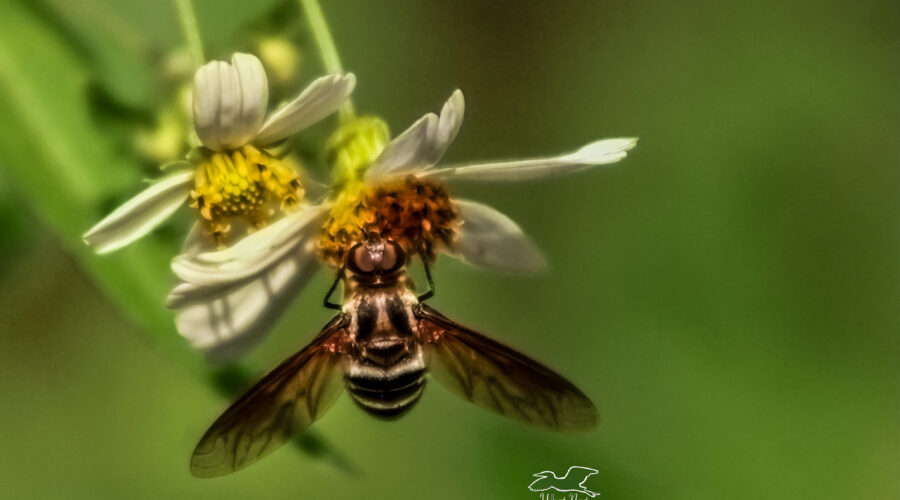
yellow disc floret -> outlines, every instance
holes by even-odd
[[[196,170],[195,185],[191,193],[192,206],[198,209],[210,233],[217,242],[223,242],[231,227],[232,222],[238,220],[252,228],[259,227],[274,214],[276,209],[287,210],[295,206],[303,196],[304,192],[297,171],[286,162],[248,145],[237,150],[213,152],[203,155]]]

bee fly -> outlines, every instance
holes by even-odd
[[[371,234],[366,241],[352,246],[325,300],[325,306],[342,310],[308,346],[279,365],[223,413],[211,426],[194,450],[190,469],[195,476],[210,477],[227,474],[247,466],[271,452],[310,425],[326,411],[346,385],[354,401],[367,412],[382,418],[398,418],[416,404],[423,391],[427,372],[456,395],[479,406],[518,421],[558,431],[588,430],[596,426],[599,415],[590,400],[576,387],[561,376],[528,357],[452,321],[423,303],[435,290],[425,258],[425,271],[430,290],[418,298],[414,293],[406,270],[407,256],[399,243]],[[328,301],[340,280],[344,280],[346,293],[343,307]]]

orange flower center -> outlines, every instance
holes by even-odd
[[[400,244],[409,255],[421,252],[426,259],[433,260],[441,249],[450,245],[454,238],[459,224],[458,214],[446,190],[439,184],[410,176],[403,179],[375,186],[366,186],[355,192],[344,192],[340,194],[330,215],[323,227],[318,246],[321,258],[331,266],[341,267],[348,250],[354,245],[365,240],[367,234],[377,233]]]

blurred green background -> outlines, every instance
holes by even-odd
[[[588,485],[608,499],[899,498],[900,494],[900,345],[898,341],[900,137],[900,5],[896,2],[713,1],[655,2],[471,0],[449,2],[334,0],[323,5],[346,68],[358,75],[357,109],[382,115],[397,133],[426,111],[437,110],[454,87],[463,88],[468,106],[465,123],[448,161],[518,157],[564,152],[599,137],[637,135],[639,147],[621,164],[538,185],[453,185],[453,193],[493,204],[516,219],[546,251],[553,270],[542,277],[496,276],[443,258],[437,265],[435,306],[449,316],[531,353],[577,383],[599,406],[604,422],[589,435],[557,435],[521,426],[467,405],[432,383],[414,412],[390,424],[368,418],[344,396],[315,427],[305,453],[290,445],[246,471],[216,480],[194,480],[187,468],[191,447],[228,401],[211,386],[211,370],[175,333],[161,299],[173,281],[166,266],[189,222],[188,214],[124,251],[107,257],[93,257],[78,236],[104,213],[140,189],[140,178],[156,176],[154,154],[167,149],[140,143],[173,113],[182,38],[174,8],[163,0],[0,0],[0,397],[0,491],[4,498],[538,498],[526,489],[535,472],[581,465],[599,469]],[[278,1],[195,0],[208,58],[259,48],[260,36],[281,36],[300,51],[300,70],[283,85],[285,96],[322,71],[295,3]],[[319,306],[330,277],[322,273],[272,334],[242,365],[258,375],[309,341],[331,314]],[[297,148],[313,155],[335,122],[328,120],[306,134]]]

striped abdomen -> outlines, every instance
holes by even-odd
[[[420,348],[415,354],[410,353],[396,363],[386,366],[378,366],[365,359],[351,360],[347,380],[347,387],[355,402],[371,414],[384,418],[394,418],[400,416],[417,402],[424,388],[425,380],[425,366]]]
[[[415,341],[412,311],[400,295],[388,293],[377,293],[360,297],[355,308],[355,336],[356,352],[351,357],[347,373],[347,388],[356,403],[373,415],[384,418],[394,418],[400,416],[417,402],[424,388],[426,369],[421,345]]]

